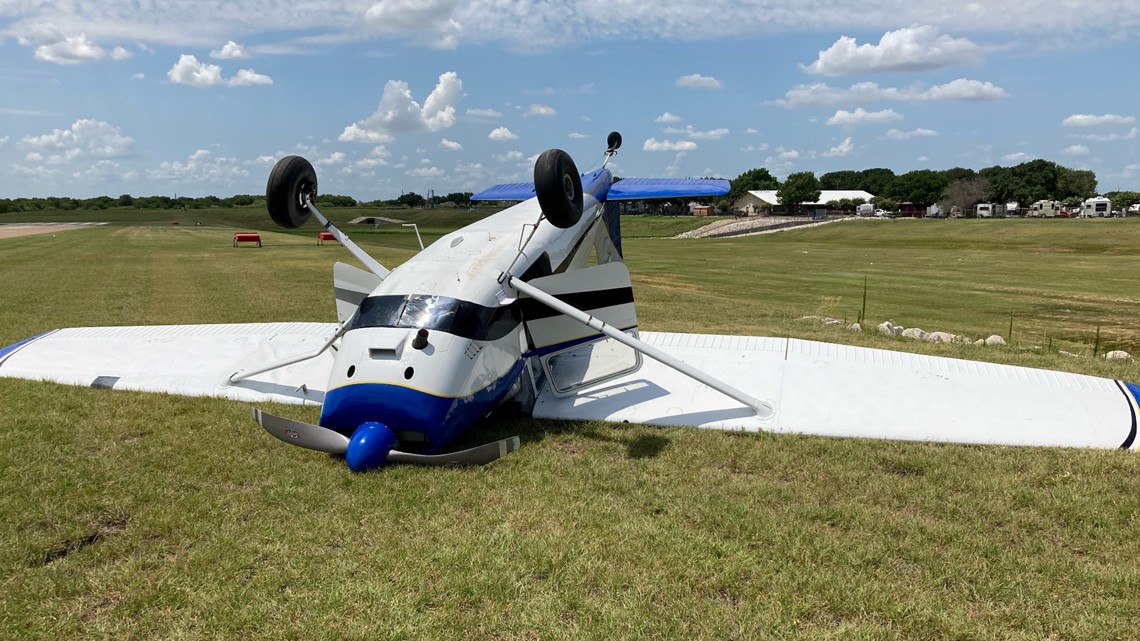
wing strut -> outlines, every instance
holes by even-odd
[[[673,369],[730,397],[755,411],[756,415],[763,419],[771,418],[774,414],[773,406],[699,370],[668,354],[613,327],[600,320],[517,278],[504,273],[507,284],[566,316],[587,326]]]
[[[311,199],[306,197],[305,202],[305,207],[316,216],[324,228],[334,235],[337,241],[372,272],[382,280],[389,275],[390,271],[373,258],[351,240],[325,217],[319,211],[313,203]]]
[[[256,375],[317,357],[331,347],[347,330],[348,325],[346,321],[320,348],[312,351],[292,356],[266,365],[251,371],[239,371],[232,374],[228,379],[230,383],[237,383]]]

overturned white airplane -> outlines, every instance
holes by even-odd
[[[50,331],[0,350],[0,375],[99,387],[322,405],[318,426],[253,411],[257,421],[275,437],[298,446],[344,455],[352,470],[366,470],[391,462],[441,464],[489,462],[519,447],[517,437],[450,454],[445,448],[498,405],[512,401],[539,418],[599,420],[726,429],[941,442],[1136,449],[1138,386],[1097,377],[785,338],[639,332],[629,274],[622,260],[618,201],[720,195],[728,192],[727,180],[614,179],[606,166],[581,175],[566,152],[552,149],[539,156],[532,183],[496,185],[474,198],[523,202],[447,235],[395,269],[389,271],[331,224],[314,206],[318,180],[310,163],[297,156],[284,157],[273,169],[267,187],[268,210],[277,224],[297,228],[314,215],[366,269],[336,263],[334,285],[338,322],[76,328]],[[622,144],[616,131],[608,139],[607,161]]]

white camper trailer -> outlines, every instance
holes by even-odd
[[[856,206],[856,214],[859,216],[871,216],[874,214],[875,206],[870,203],[866,203]]]
[[[1095,197],[1084,200],[1081,209],[1080,217],[1084,218],[1099,217],[1112,217],[1111,200],[1104,197]]]
[[[1041,200],[1034,203],[1031,207],[1030,216],[1035,217],[1057,217],[1062,211],[1061,202],[1053,200]]]
[[[976,205],[976,218],[989,218],[993,217],[993,203],[980,203]]]

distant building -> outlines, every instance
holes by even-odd
[[[732,207],[737,210],[742,210],[751,216],[762,210],[788,210],[780,204],[775,190],[756,190],[747,192],[735,200]],[[863,190],[821,190],[818,202],[810,203],[803,203],[799,205],[810,208],[822,208],[830,201],[861,199],[868,203],[875,196]]]

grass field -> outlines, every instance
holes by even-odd
[[[524,447],[496,464],[476,469],[391,468],[356,476],[337,459],[276,443],[249,419],[249,406],[228,401],[85,389],[0,378],[0,639],[389,639],[428,638],[513,639],[1136,639],[1140,584],[1136,537],[1140,530],[1140,460],[1126,452],[955,446],[725,433],[495,416],[481,423],[469,444],[520,433]],[[739,239],[677,241],[663,238],[704,220],[629,218],[625,244],[643,329],[792,336],[1060,369],[1140,381],[1140,367],[1058,355],[1057,349],[1090,354],[1100,325],[1100,348],[1139,351],[1140,220],[860,221]],[[107,214],[109,226],[0,241],[0,346],[63,326],[297,320],[333,319],[330,270],[345,254],[334,246],[316,247],[315,229],[286,233],[271,230],[261,211],[236,210],[183,213],[176,228],[166,212]],[[867,277],[867,319],[981,337],[1007,333],[1013,313],[1013,345],[1005,348],[935,345],[798,321],[805,314],[856,317]],[[418,249],[411,229],[386,226],[349,233],[390,268]],[[468,213],[398,215],[419,224],[427,242],[472,219]],[[265,248],[231,248],[232,231],[261,229]],[[317,410],[290,406],[276,412],[314,422]],[[93,213],[40,219],[95,220]],[[360,213],[330,211],[338,222]]]

